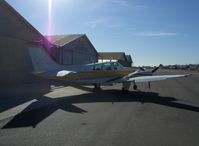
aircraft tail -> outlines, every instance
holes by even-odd
[[[55,62],[43,48],[36,47],[33,47],[29,48],[29,54],[31,58],[32,64],[34,69],[34,73],[39,73],[49,71],[61,69],[63,69],[63,66],[60,65]]]

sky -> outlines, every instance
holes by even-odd
[[[173,64],[199,64],[199,21],[198,17],[199,11],[199,0],[5,0],[14,8],[39,31],[44,35],[79,34],[86,34],[98,52],[124,52],[132,56],[133,61],[135,66],[142,65],[149,65],[154,66],[160,64],[166,65]]]

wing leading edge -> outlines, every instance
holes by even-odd
[[[144,82],[148,82],[159,81],[173,78],[177,78],[190,76],[192,74],[187,74],[183,75],[162,75],[148,76],[143,76],[128,78],[123,80],[123,82],[133,82],[137,83]]]

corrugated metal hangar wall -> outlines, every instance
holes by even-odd
[[[63,48],[66,53],[63,53],[63,58],[68,58],[64,55],[68,54],[69,50],[71,52],[71,56],[72,56],[71,60],[69,60],[71,64],[86,64],[91,63],[98,62],[98,54],[97,52],[86,36],[85,34],[74,41],[67,45]],[[66,64],[68,63],[63,61],[64,64]]]
[[[86,39],[86,36],[83,36],[64,46],[63,47],[62,49],[63,53],[60,53],[60,62],[62,62],[64,64],[68,65],[85,64],[97,62],[98,57],[97,53],[93,48],[93,47],[88,44],[88,39]]]
[[[1,0],[0,3],[0,84],[4,84],[12,82],[12,83],[19,82],[26,82],[31,76],[32,67],[32,63],[30,59],[28,51],[29,43],[33,41],[40,40],[41,40],[42,36],[22,17],[10,6],[3,0]]]

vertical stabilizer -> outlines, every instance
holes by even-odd
[[[34,68],[34,72],[36,73],[39,72],[43,72],[55,70],[59,70],[63,69],[63,66],[60,65],[55,62],[43,48],[39,47],[30,47],[29,50],[29,54],[31,58],[32,64]]]

